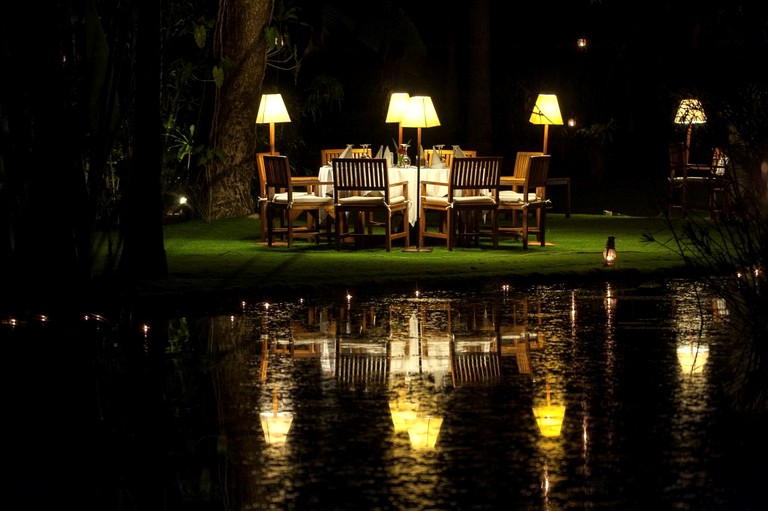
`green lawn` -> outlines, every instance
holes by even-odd
[[[582,279],[628,279],[680,272],[684,267],[678,254],[663,244],[672,238],[662,218],[588,215],[574,215],[567,220],[563,214],[549,213],[546,246],[542,248],[534,239],[524,251],[521,242],[511,238],[503,239],[498,249],[492,249],[489,241],[481,242],[480,247],[459,247],[449,252],[442,246],[434,245],[432,252],[404,252],[401,241],[388,254],[382,245],[356,250],[344,246],[340,251],[325,243],[315,244],[300,240],[290,249],[283,245],[269,247],[259,241],[259,219],[249,217],[221,220],[208,224],[198,221],[169,224],[165,226],[165,242],[169,271],[168,279],[137,283],[138,296],[204,304],[240,294],[267,299],[282,296],[338,293],[348,290],[359,293],[415,289],[424,290],[470,286],[521,285],[536,282]],[[613,267],[603,267],[602,252],[608,236],[615,236],[618,259]],[[649,233],[656,242],[646,241]]]

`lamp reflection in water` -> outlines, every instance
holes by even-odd
[[[533,411],[540,433],[544,437],[557,437],[560,435],[565,416],[566,408],[564,405],[557,405],[552,403],[549,381],[545,382],[545,401],[533,407]]]
[[[443,418],[420,410],[420,403],[405,396],[405,391],[401,390],[397,398],[389,402],[390,412],[392,419],[395,433],[407,432],[412,448],[419,450],[434,449],[441,429]]]
[[[707,346],[697,343],[692,340],[690,343],[678,347],[677,352],[678,361],[684,374],[697,374],[702,372],[707,362],[709,350]]]
[[[283,445],[286,443],[288,434],[293,420],[293,414],[289,412],[278,412],[278,406],[277,389],[273,389],[273,395],[272,410],[263,412],[260,415],[262,428],[264,433],[266,442],[271,445]]]

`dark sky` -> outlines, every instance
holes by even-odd
[[[529,112],[538,92],[557,93],[563,116],[577,118],[577,129],[615,127],[614,150],[622,156],[635,151],[641,166],[662,157],[669,142],[680,136],[679,127],[671,122],[677,103],[682,96],[722,97],[750,80],[763,80],[768,44],[767,2],[630,1],[602,1],[578,0],[534,2],[497,1],[452,3],[432,1],[357,1],[305,2],[324,28],[315,51],[306,58],[295,94],[303,96],[312,77],[322,73],[340,79],[345,93],[341,110],[326,112],[320,120],[302,126],[306,143],[330,147],[353,143],[388,144],[396,134],[396,128],[383,122],[389,94],[397,90],[432,96],[443,125],[423,132],[424,143],[458,144],[512,158],[516,150],[536,150],[541,144],[541,128],[528,123]],[[553,127],[549,140],[554,166],[572,173],[587,172],[584,141],[565,128]],[[587,50],[577,49],[576,38],[587,37]]]

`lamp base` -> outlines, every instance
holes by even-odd
[[[418,247],[410,247],[403,249],[403,252],[432,252],[432,247],[420,247],[416,246]]]

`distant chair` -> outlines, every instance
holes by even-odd
[[[528,249],[528,241],[531,234],[535,235],[541,246],[545,246],[546,220],[546,208],[549,202],[546,197],[547,177],[550,164],[551,156],[542,154],[530,156],[525,177],[521,186],[517,183],[505,184],[499,193],[499,214],[511,213],[511,223],[507,225],[501,224],[498,229],[498,236],[510,235],[522,238],[523,248]],[[530,224],[533,216],[534,223]]]
[[[344,148],[340,149],[321,149],[321,166],[331,166],[331,160],[335,158],[339,158],[343,153],[347,149]],[[352,158],[359,158],[367,156],[371,156],[370,148],[366,149],[362,148],[351,148]]]
[[[422,181],[420,187],[421,201],[419,236],[419,246],[423,246],[424,238],[435,238],[445,240],[447,249],[451,250],[462,239],[476,239],[481,236],[489,236],[492,240],[494,249],[497,245],[497,215],[499,182],[503,157],[469,157],[467,158],[453,158],[450,170],[448,182]],[[491,233],[481,230],[479,216],[489,214],[491,218]],[[428,190],[441,185],[447,188],[447,195],[429,195]],[[429,216],[438,218],[437,227],[430,227]]]
[[[444,149],[440,151],[443,158],[443,161],[447,168],[451,166],[454,154],[454,149]],[[434,149],[425,149],[424,152],[426,167],[431,167],[434,156],[433,157]],[[468,157],[477,157],[477,150],[463,150],[464,154]]]
[[[366,223],[377,214],[382,218],[386,250],[391,252],[393,240],[404,239],[406,249],[409,245],[409,232],[406,226],[409,201],[408,196],[408,181],[390,182],[389,171],[386,159],[382,158],[332,158],[334,193],[334,211],[336,223],[336,248],[339,249],[343,240],[350,238],[355,241],[355,246],[359,246],[365,238],[370,239],[375,235],[366,229]],[[402,232],[395,232],[393,215],[402,214],[404,219]]]
[[[270,247],[278,235],[286,237],[288,248],[292,247],[294,239],[298,237],[314,240],[318,242],[321,235],[319,219],[321,209],[331,214],[333,210],[333,200],[329,197],[316,196],[315,191],[320,181],[315,177],[292,177],[288,160],[286,156],[264,155],[263,159],[266,188],[266,208],[267,242]],[[330,243],[330,223],[328,223],[325,235]],[[300,217],[304,217],[304,223],[297,223]],[[275,227],[275,222],[279,222],[279,226]]]
[[[690,211],[708,211],[713,219],[718,214],[727,210],[726,178],[727,156],[718,148],[714,148],[710,163],[698,164],[691,163],[686,160],[685,143],[674,143],[669,145],[669,163],[670,167],[668,209],[670,216],[679,211],[684,214]]]

